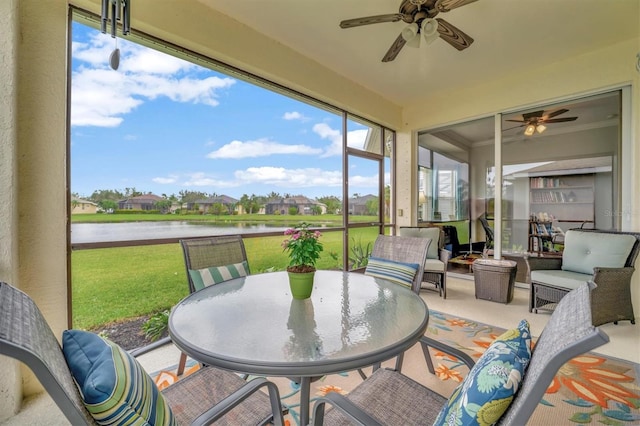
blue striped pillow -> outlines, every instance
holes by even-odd
[[[131,425],[135,424],[166,425],[177,425],[174,415],[151,378],[133,357],[114,343],[103,339],[94,333],[78,330],[65,330],[63,334],[63,352],[69,367],[82,395],[84,404],[99,425]]]
[[[413,263],[405,263],[374,257],[369,257],[368,263],[364,274],[384,279],[410,287],[412,287],[413,281],[420,265]]]
[[[249,269],[247,261],[244,261],[240,263],[222,266],[205,268],[197,270],[189,270],[189,274],[194,285],[196,291],[208,286],[233,279],[247,276],[249,273]]]

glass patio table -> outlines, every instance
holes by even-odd
[[[169,320],[169,333],[175,345],[194,359],[208,365],[251,375],[290,377],[300,383],[300,422],[307,425],[309,418],[310,386],[312,379],[324,375],[354,370],[382,362],[402,353],[415,344],[426,331],[429,315],[428,309],[421,297],[403,286],[384,280],[357,273],[321,270],[316,272],[312,296],[308,299],[298,300],[292,298],[286,271],[252,275],[207,287],[186,297],[172,310]]]

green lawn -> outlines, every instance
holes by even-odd
[[[88,329],[114,321],[154,313],[171,307],[188,294],[188,287],[182,252],[179,244],[165,244],[161,245],[82,250],[72,252],[72,274],[73,324],[74,328]],[[287,255],[282,250],[281,246],[284,236],[248,238],[244,239],[249,265],[253,274],[271,270],[284,270],[288,263]],[[342,268],[342,232],[324,232],[322,238],[324,250],[317,265],[318,269]],[[364,244],[371,243],[377,235],[377,227],[359,229],[352,233],[358,243]],[[333,251],[337,256],[337,261],[330,255]]]
[[[72,282],[73,324],[75,328],[88,329],[115,321],[155,313],[173,306],[189,293],[182,251],[178,243],[159,245],[101,249],[79,250],[72,252]],[[234,216],[131,214],[114,214],[110,215],[73,215],[73,223],[95,220],[109,221],[113,219],[123,222],[137,220],[193,220],[255,222],[260,221],[279,222],[285,225],[294,225],[305,219],[316,227],[322,224],[341,226],[342,216],[326,215],[310,217],[282,215],[250,215]],[[281,247],[284,236],[244,238],[251,274],[274,270],[284,270],[288,264],[288,259]],[[323,232],[322,241],[325,249],[316,266],[320,269],[342,268],[342,232]],[[360,248],[370,248],[378,232],[378,227],[367,227],[350,230],[350,244]],[[467,240],[468,231],[466,221],[456,224],[460,241]],[[349,216],[352,222],[370,222],[370,216],[353,217]],[[360,257],[366,257],[367,250],[363,250]]]

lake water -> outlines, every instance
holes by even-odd
[[[226,224],[215,223],[202,223],[183,221],[170,221],[166,222],[137,222],[115,223],[79,223],[71,225],[71,240],[74,244],[85,243],[171,238],[185,238],[205,236],[244,233],[254,233],[284,231],[288,226],[274,226],[263,224],[230,222]]]

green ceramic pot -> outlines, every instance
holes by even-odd
[[[314,277],[315,271],[311,272],[303,273],[288,272],[289,280],[290,287],[293,298],[298,299],[306,299],[310,297],[312,292],[314,281]]]

